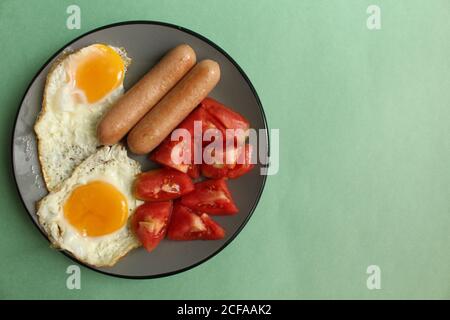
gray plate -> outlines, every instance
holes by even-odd
[[[47,61],[32,81],[24,96],[17,115],[12,144],[13,170],[19,192],[25,206],[32,220],[45,237],[44,232],[37,222],[35,203],[47,194],[37,157],[36,140],[33,129],[34,123],[40,110],[45,79],[52,62],[65,50],[75,50],[96,42],[101,42],[125,48],[133,61],[125,78],[125,89],[129,88],[157,62],[165,52],[179,44],[186,43],[193,47],[197,54],[198,60],[209,58],[217,61],[221,67],[222,79],[210,96],[232,107],[244,115],[255,129],[267,129],[266,119],[260,102],[255,90],[246,75],[232,58],[216,45],[202,36],[186,29],[164,23],[144,21],[132,21],[105,26],[87,33],[66,45]],[[132,251],[113,267],[103,268],[90,268],[109,275],[130,278],[149,278],[169,275],[189,269],[207,260],[223,249],[242,229],[255,209],[264,187],[266,176],[260,175],[261,166],[259,163],[250,173],[238,179],[229,181],[229,186],[240,212],[236,215],[229,217],[214,217],[214,219],[224,227],[227,233],[225,239],[217,241],[190,241],[178,242],[165,240],[150,254],[141,248]],[[268,153],[268,138],[266,134],[259,140],[259,152]],[[157,166],[144,157],[133,157],[141,163],[144,170]],[[68,253],[64,252],[70,259],[77,260]]]

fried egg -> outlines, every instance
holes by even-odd
[[[132,185],[136,175],[141,172],[139,163],[129,158],[126,149],[121,145],[101,147],[97,152],[90,156],[75,168],[72,175],[61,183],[56,190],[52,191],[38,203],[37,215],[40,223],[54,246],[69,252],[79,260],[93,266],[112,266],[132,249],[138,247],[140,243],[131,230],[130,221],[136,207],[143,202],[135,199],[132,193]]]
[[[70,176],[75,167],[90,155],[94,153],[99,145],[96,135],[96,126],[103,115],[124,92],[123,81],[130,60],[123,49],[101,44],[92,44],[62,58],[53,65],[48,75],[44,91],[43,106],[35,126],[35,130],[38,140],[38,152],[45,182],[49,191],[53,190],[63,181]]]

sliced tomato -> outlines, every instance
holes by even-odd
[[[158,163],[167,167],[175,169],[181,172],[185,173],[189,170],[189,165],[192,161],[192,155],[187,155],[189,161],[184,161],[180,163],[177,163],[172,160],[172,154],[176,153],[175,154],[182,159],[184,158],[187,152],[191,152],[188,148],[188,144],[183,140],[179,141],[171,141],[169,136],[157,147],[157,149],[150,154],[150,160],[154,161]]]
[[[253,153],[252,145],[248,144],[247,143],[244,147],[244,149],[239,154],[238,159],[236,165],[232,168],[229,169],[227,175],[228,178],[233,179],[237,178],[247,173],[251,170],[252,170],[255,165],[252,161],[252,151]]]
[[[188,175],[193,179],[198,179],[200,176],[200,165],[196,164],[191,164],[188,169],[187,172]]]
[[[208,240],[218,240],[224,238],[225,234],[225,230],[207,214],[203,212],[200,216],[200,217],[205,225],[207,230],[206,231],[203,235],[203,239]]]
[[[203,176],[214,179],[225,178],[229,178],[233,179],[241,176],[245,174],[251,170],[255,165],[251,163],[252,151],[252,147],[250,144],[246,144],[240,148],[233,148],[235,149],[227,152],[235,153],[231,155],[230,154],[229,159],[234,159],[234,162],[227,163],[226,158],[226,153],[222,157],[218,157],[219,159],[222,158],[222,160],[218,162],[211,164],[205,163],[201,165],[201,172]]]
[[[225,147],[221,150],[214,150],[210,151],[215,155],[211,160],[215,162],[211,163],[204,162],[201,166],[201,172],[203,176],[214,179],[227,178],[229,170],[235,167],[238,159],[240,150],[232,145],[227,146],[229,147]],[[205,148],[205,154],[210,153]]]
[[[234,143],[234,147],[237,148],[243,145],[249,133],[250,123],[240,114],[232,110],[228,107],[217,101],[211,98],[206,98],[200,103],[200,107],[205,110],[215,119],[222,129],[224,142],[224,149],[227,144]],[[227,164],[230,165],[229,161]]]
[[[136,178],[134,185],[134,196],[138,199],[148,201],[163,201],[175,199],[194,190],[194,185],[190,177],[186,174],[170,168],[164,168],[162,169],[157,169],[142,173]]]
[[[219,130],[221,134],[225,134],[225,127],[222,126],[220,122],[219,122],[208,112],[204,108],[198,107],[177,127],[187,129],[191,134],[194,138],[194,131],[195,121],[200,122],[203,135],[208,129]]]
[[[177,170],[187,174],[191,177],[195,179],[199,177],[201,171],[206,177],[217,178],[228,177],[228,173],[236,164],[224,161],[211,164],[202,164],[200,170],[200,164],[195,164],[194,157],[196,152],[201,152],[203,154],[204,148],[212,141],[202,141],[201,144],[196,143],[194,135],[194,131],[196,121],[201,121],[201,127],[203,135],[209,129],[216,130],[213,136],[222,136],[224,149],[228,153],[232,152],[238,153],[238,146],[242,146],[247,136],[249,127],[249,123],[243,116],[211,98],[206,98],[200,104],[176,129],[185,129],[189,132],[191,141],[184,141],[182,137],[180,141],[172,141],[170,136],[166,138],[150,156],[150,159],[163,165]],[[227,142],[226,139],[227,129],[242,130],[239,132],[234,132],[234,138]],[[245,170],[242,167],[234,176],[242,175]],[[234,144],[234,148],[229,149],[225,147],[229,143]],[[202,147],[202,150],[193,150],[198,145]],[[184,160],[180,163],[174,161],[176,158]],[[224,160],[227,153],[223,153]],[[217,156],[220,160],[221,155]]]
[[[206,177],[209,178],[214,179],[227,178],[227,177],[229,170],[229,166],[222,161],[217,163],[209,164],[203,163],[201,166],[201,174]]]
[[[206,177],[208,178],[215,179],[226,178],[228,174],[229,170],[225,164],[210,164],[212,165],[206,164],[202,164],[201,167],[201,174]]]
[[[198,215],[191,209],[182,205],[180,202],[176,202],[174,206],[173,212],[167,234],[167,237],[172,240],[214,240],[221,239],[225,236],[225,232],[223,228],[215,222],[205,213]]]
[[[230,108],[217,101],[213,99],[208,97],[203,100],[199,105],[203,108],[214,118],[226,129],[241,129],[245,131],[249,130],[249,122],[240,114],[234,111]]]
[[[214,214],[224,214],[229,215],[237,213],[238,209],[233,200],[230,192],[224,179],[220,179],[216,180],[207,180],[195,184],[195,190],[181,198],[181,203],[186,206],[196,211]]]
[[[131,225],[133,231],[146,250],[149,252],[155,249],[159,243],[164,237],[166,233],[172,209],[172,201],[166,201],[164,202],[148,202],[143,204],[137,208],[132,218]]]
[[[196,178],[199,176],[199,168],[195,168],[194,161],[194,150],[195,142],[194,131],[195,121],[201,121],[202,133],[209,129],[219,130],[221,135],[225,134],[224,128],[207,112],[201,108],[196,108],[176,129],[186,129],[189,133],[191,138],[190,142],[179,139],[182,141],[172,141],[170,135],[151,153],[150,158],[151,160],[163,165],[189,174],[191,177]],[[183,163],[177,163],[173,161],[173,156],[183,159]],[[203,141],[199,143],[203,146]]]

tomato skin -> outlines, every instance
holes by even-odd
[[[163,168],[161,169],[157,169],[142,173],[136,178],[133,188],[134,196],[138,199],[146,201],[163,201],[175,199],[194,190],[194,185],[190,177],[186,174],[170,168]]]
[[[245,148],[240,153],[238,161],[235,167],[228,170],[227,176],[228,178],[233,179],[237,178],[247,173],[252,170],[255,165],[255,164],[250,162],[252,162],[252,155],[253,151],[252,146],[253,145],[247,144],[243,147]]]
[[[230,108],[211,98],[207,97],[200,104],[201,108],[203,108],[214,118],[226,129],[241,129],[245,131],[249,130],[249,122],[240,114],[234,111]]]
[[[171,240],[216,240],[224,238],[225,232],[223,228],[214,221],[205,213],[199,215],[189,208],[184,206],[178,201],[174,204],[174,207],[167,233],[167,238]]]
[[[201,167],[201,174],[206,177],[208,178],[215,179],[226,178],[228,175],[229,170],[225,164],[215,164],[211,165],[207,164],[202,164]]]
[[[197,107],[180,125],[178,128],[183,128],[189,131],[194,140],[194,127],[196,121],[201,121],[201,130],[203,135],[207,130],[215,130],[221,132],[219,133],[225,137],[225,128],[209,113],[204,109],[200,107]],[[201,142],[204,144],[209,142]],[[203,137],[198,137],[201,138]]]
[[[247,148],[252,148],[248,145],[241,145],[244,143],[248,133],[249,123],[243,116],[217,101],[211,98],[206,98],[201,102],[200,106],[208,112],[223,128],[236,130],[241,129],[245,133],[242,135],[236,135],[232,146],[228,145],[224,140],[224,149],[222,157],[222,162],[211,164],[203,163],[201,166],[201,172],[203,176],[214,179],[227,178],[236,178],[246,173],[252,169],[254,165],[250,165],[251,153],[251,149],[248,152]],[[241,157],[245,157],[241,163],[227,163],[226,158],[226,152],[230,152],[228,148],[234,148],[234,152],[238,155],[236,158]]]
[[[207,228],[207,230],[203,235],[203,239],[206,240],[217,240],[221,239],[225,237],[225,230],[211,218],[208,214],[204,213],[203,212],[200,216],[200,217]]]
[[[190,165],[187,171],[187,174],[193,179],[198,179],[200,176],[200,165],[196,164],[191,164],[193,165]]]
[[[164,237],[166,233],[173,206],[171,201],[167,201],[163,202],[148,202],[141,205],[137,208],[132,218],[131,227],[133,231],[147,251],[150,252],[155,249]]]
[[[173,162],[171,156],[172,158],[172,152],[178,152],[180,153],[189,152],[188,145],[183,141],[171,141],[169,136],[157,147],[157,149],[150,154],[149,159],[162,165],[179,171],[184,173],[188,173],[187,172],[189,168],[189,163],[183,163],[185,162],[177,163]],[[188,156],[189,160],[192,156]],[[190,160],[186,162],[192,162]]]
[[[233,200],[230,192],[224,179],[218,179],[216,180],[206,180],[195,184],[195,190],[181,198],[181,204],[190,208],[196,211],[217,215],[230,215],[235,214],[239,211]]]
[[[249,172],[255,165],[251,163],[252,151],[252,147],[250,144],[246,144],[241,149],[237,151],[238,155],[236,159],[236,163],[226,164],[226,159],[223,155],[223,162],[214,164],[207,164],[205,163],[201,165],[201,172],[203,176],[214,179],[227,178],[234,179],[239,177]]]
[[[205,231],[206,233],[206,227],[200,217],[197,215],[190,209],[184,206],[178,202],[174,204],[174,208],[171,219],[168,229],[167,234],[167,238],[171,240],[193,240],[200,239]]]
[[[172,141],[169,135],[150,155],[150,160],[151,160],[160,164],[189,174],[193,178],[198,178],[200,174],[199,172],[199,168],[195,168],[194,159],[194,150],[195,142],[194,131],[195,121],[201,121],[202,133],[204,133],[207,129],[211,129],[220,131],[220,134],[224,136],[225,130],[210,114],[203,109],[197,107],[176,129],[184,129],[188,131],[192,139],[188,142],[182,139],[179,141]],[[172,152],[176,152],[179,155],[187,156],[184,162],[177,164],[171,160]],[[206,142],[200,141],[200,147]]]
[[[191,134],[191,141],[171,141],[170,136],[166,138],[156,150],[151,153],[150,159],[167,167],[169,167],[188,174],[191,178],[196,179],[200,176],[200,173],[206,177],[215,179],[224,178],[236,178],[250,171],[255,166],[246,161],[243,165],[232,163],[226,164],[225,160],[221,163],[211,164],[194,164],[194,150],[195,146],[194,131],[194,127],[195,121],[201,121],[202,131],[203,135],[209,129],[217,130],[219,135],[224,139],[223,144],[224,151],[226,148],[226,129],[241,129],[245,133],[236,135],[231,141],[234,145],[235,150],[244,143],[248,133],[249,123],[243,116],[217,101],[211,98],[205,98],[200,104],[176,129],[185,129]],[[172,161],[172,152],[178,156],[182,155],[186,157],[183,163],[177,164]],[[201,145],[204,149],[211,142],[207,141],[202,141]],[[224,160],[226,155],[223,153]]]

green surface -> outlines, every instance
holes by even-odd
[[[1,85],[0,132],[4,148],[0,153],[1,184],[0,263],[0,298],[166,298],[450,298],[450,1],[391,0],[311,1],[217,1],[108,1],[24,1],[0,0]],[[51,249],[28,218],[15,189],[10,167],[10,136],[15,115],[25,89],[37,70],[59,48],[82,33],[109,23],[138,19],[157,20],[177,24],[201,33],[225,49],[244,69],[255,86],[264,105],[270,128],[280,128],[280,173],[269,178],[262,199],[249,223],[235,241],[217,256],[197,268],[171,277],[153,280],[126,280],[106,276],[81,268],[81,290],[66,290],[66,269],[73,261]],[[77,3],[83,12],[81,30],[66,30],[66,6]],[[368,4],[381,6],[382,29],[370,32],[366,26]],[[381,290],[368,290],[366,268],[371,264],[379,265],[382,273]]]

